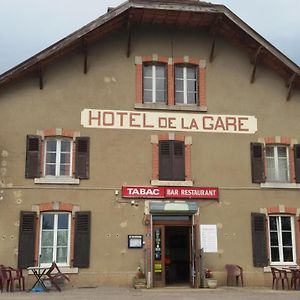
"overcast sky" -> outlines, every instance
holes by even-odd
[[[0,0],[0,74],[11,68],[88,23],[106,12],[108,6],[114,7],[125,1],[119,0]],[[208,2],[224,4],[250,26],[297,64],[300,66],[300,0],[212,0]]]

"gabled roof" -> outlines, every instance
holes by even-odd
[[[206,28],[211,35],[213,41],[217,36],[221,36],[248,52],[254,67],[252,75],[254,80],[256,68],[256,64],[263,64],[272,69],[281,76],[289,87],[289,94],[292,86],[300,88],[300,68],[292,61],[250,27],[225,6],[194,0],[130,0],[113,9],[110,8],[106,14],[100,17],[30,58],[15,67],[0,75],[0,87],[5,85],[10,82],[29,73],[35,72],[38,74],[48,64],[76,48],[82,47],[83,49],[89,45],[114,31],[125,27],[129,32],[131,27],[144,25],[174,27],[179,28]],[[214,43],[212,42],[211,58],[213,58]]]

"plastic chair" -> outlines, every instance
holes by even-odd
[[[1,294],[5,288],[6,286],[6,292],[11,291],[11,287],[10,272],[4,265],[0,265],[0,282]]]
[[[17,281],[18,281],[19,285],[19,289],[20,291],[23,290],[24,292],[25,288],[25,279],[22,272],[22,269],[16,269],[11,267],[7,267],[8,271],[10,271],[11,290],[13,293],[14,287],[14,282]]]
[[[4,265],[0,265],[0,283],[1,293],[5,287],[6,285],[6,290],[8,293],[9,289],[12,293],[14,290],[14,282],[18,280],[19,285],[19,289],[24,291],[25,289],[25,279],[22,273],[22,269],[15,269],[11,267],[5,267]]]
[[[59,287],[58,282],[61,279],[66,279],[67,281],[71,281],[70,280],[66,275],[61,272],[59,268],[55,262],[52,262],[52,264],[48,271],[45,273],[46,277],[42,281],[49,280],[53,286],[55,286],[56,289],[61,292],[61,288]]]
[[[297,288],[297,280],[300,287],[300,270],[296,269],[294,269],[290,268],[291,274],[292,272],[291,285],[291,290],[294,286],[295,291]]]
[[[278,282],[281,282],[282,288],[283,290],[284,288],[284,281],[286,281],[288,289],[289,289],[289,281],[287,275],[287,271],[278,269],[279,268],[271,267],[272,277],[272,289],[274,289],[274,284],[276,284],[276,291],[278,288]]]
[[[227,264],[226,263],[225,268],[227,271],[227,286],[229,286],[229,282],[235,281],[237,287],[239,284],[239,279],[240,277],[242,287],[244,286],[243,277],[243,268],[238,265],[234,264]]]

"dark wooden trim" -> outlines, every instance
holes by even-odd
[[[297,73],[294,73],[291,77],[288,82],[288,91],[287,95],[286,100],[289,101],[292,93],[292,88],[293,90],[295,79],[296,79]]]
[[[83,42],[83,46],[84,60],[84,65],[83,70],[84,74],[87,74],[88,68],[88,45],[86,40],[84,38]]]
[[[258,58],[260,54],[262,49],[263,49],[263,46],[260,46],[257,50],[253,57],[252,56],[251,63],[254,64],[252,73],[250,82],[251,84],[254,83],[255,79],[256,70],[257,68]]]
[[[212,61],[213,63],[214,58],[215,46],[216,42],[216,38],[218,30],[219,26],[220,27],[223,20],[223,17],[221,16],[217,16],[210,30],[210,34],[212,37],[212,42],[210,54],[209,59],[210,64]]]
[[[127,21],[127,31],[128,35],[127,36],[127,47],[126,56],[129,57],[130,57],[131,51],[131,39],[132,27],[132,23],[133,15],[131,14],[129,14]]]
[[[43,90],[44,85],[43,78],[43,70],[41,66],[38,66],[38,72],[39,82],[39,86],[40,90]]]

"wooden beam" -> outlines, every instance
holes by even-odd
[[[131,39],[132,23],[133,15],[131,14],[129,14],[127,21],[127,31],[128,35],[127,36],[127,51],[126,53],[127,57],[130,57],[131,51]]]
[[[38,66],[38,72],[39,82],[39,86],[40,90],[43,90],[43,85],[44,87],[43,82],[43,70],[41,66]]]
[[[83,40],[83,47],[84,59],[84,63],[83,70],[84,74],[87,74],[88,68],[88,45],[86,40]]]
[[[263,48],[261,45],[257,50],[254,55],[251,59],[251,63],[254,64],[252,73],[250,81],[251,84],[253,84],[255,80],[256,71],[257,67],[258,58],[261,52],[261,51]]]
[[[297,74],[298,73],[294,73],[289,80],[288,85],[288,91],[287,95],[286,100],[289,101],[292,93],[292,91],[294,84]]]
[[[214,59],[215,46],[216,42],[216,38],[218,30],[221,24],[223,19],[222,16],[217,16],[210,30],[210,34],[212,37],[212,42],[210,54],[209,58],[209,62],[212,63]]]

